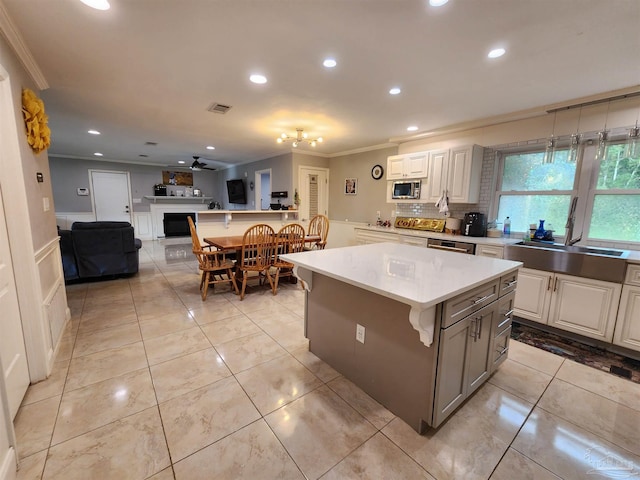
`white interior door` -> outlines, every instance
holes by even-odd
[[[308,167],[300,167],[299,174],[299,188],[300,200],[299,213],[301,222],[307,222],[311,218],[317,214],[321,214],[328,215],[328,169]]]
[[[255,208],[258,210],[267,210],[270,208],[271,196],[271,169],[267,169],[263,170],[255,171]]]
[[[92,199],[96,217],[96,221],[124,221],[132,223],[130,207],[131,203],[130,184],[128,172],[121,172],[90,170],[90,179],[92,187]]]
[[[0,357],[2,361],[4,379],[8,400],[11,419],[15,418],[16,414],[30,382],[22,325],[18,302],[5,218],[4,207],[2,199],[2,192],[0,188],[0,310],[2,317],[0,335]]]

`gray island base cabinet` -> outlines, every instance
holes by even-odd
[[[433,342],[428,346],[410,320],[412,306],[401,299],[392,298],[342,279],[339,273],[327,274],[311,270],[313,261],[305,267],[300,254],[288,256],[296,265],[297,272],[308,286],[305,317],[305,332],[311,352],[330,365],[418,432],[423,433],[429,427],[437,427],[489,378],[490,374],[507,358],[517,274],[518,262],[481,258],[476,261],[505,262],[502,275],[488,277],[482,284],[456,290],[454,294],[422,312],[433,317]],[[454,259],[462,254],[439,252],[404,246],[429,252],[430,260]],[[364,343],[357,338],[357,329],[364,327]]]

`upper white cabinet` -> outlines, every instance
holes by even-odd
[[[423,178],[427,176],[428,170],[428,152],[417,152],[415,153],[407,154],[388,157],[387,166],[387,180],[392,180],[416,178]]]
[[[435,203],[445,192],[448,197],[449,203],[475,203],[479,202],[480,183],[484,148],[476,145],[452,148],[447,150],[437,150],[428,152],[427,201]]]

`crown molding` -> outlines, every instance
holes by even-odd
[[[574,108],[581,106],[585,106],[637,96],[640,91],[640,85],[634,85],[634,86],[570,100],[563,102],[541,106],[536,108],[528,109],[456,124],[454,124],[424,132],[410,135],[400,136],[390,138],[391,142],[403,143],[428,138],[481,128],[547,115],[552,112]]]
[[[388,148],[397,147],[399,143],[386,143],[382,144],[379,144],[340,152],[333,153],[328,155],[329,158],[331,158],[349,155],[367,152],[370,151],[379,150]]]
[[[23,38],[9,14],[3,2],[0,0],[0,31],[7,41],[23,65],[27,72],[31,77],[39,90],[44,90],[50,88],[47,81],[26,44]]]

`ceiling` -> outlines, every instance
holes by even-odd
[[[416,125],[420,134],[454,125],[638,85],[640,81],[640,0],[453,0],[436,9],[423,0],[110,0],[110,11],[93,10],[77,0],[1,0],[50,87],[41,92],[53,134],[49,155],[98,160],[93,152],[102,152],[102,159],[173,167],[195,155],[217,168],[259,160],[291,151],[291,143],[277,144],[274,139],[284,132],[294,136],[297,128],[326,140],[314,149],[307,145],[297,149],[329,156],[411,138],[407,126]],[[225,114],[210,113],[208,109],[215,101],[233,107]],[[486,54],[498,45],[507,49],[505,56],[490,61]],[[269,81],[259,86],[248,81],[251,73],[262,73]],[[337,67],[327,70],[321,63],[329,55],[337,60]],[[394,85],[403,89],[398,96],[387,93]],[[88,129],[99,129],[101,136],[87,134]]]

